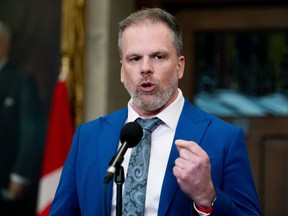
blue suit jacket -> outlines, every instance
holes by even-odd
[[[216,189],[217,197],[211,216],[216,215],[221,216],[260,215],[257,195],[254,184],[242,130],[200,110],[186,100],[178,124],[174,140],[178,139],[191,140],[197,142],[209,155],[211,162],[211,171],[212,179]],[[74,136],[73,143],[62,173],[61,179],[51,208],[50,215],[63,215],[67,216],[80,215],[84,216],[103,215],[103,207],[104,179],[110,159],[116,154],[118,145],[120,132],[127,117],[127,110],[126,108],[101,118],[94,121],[83,124],[78,127]],[[162,188],[158,213],[159,216],[169,215],[175,216],[198,215],[194,212],[193,203],[181,190],[172,172],[175,159],[180,156],[174,144],[172,148]],[[111,209],[112,191],[112,180],[107,187],[107,194],[108,213]]]

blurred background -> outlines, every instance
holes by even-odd
[[[65,124],[53,127],[57,122],[51,122],[53,106],[70,116],[73,128],[80,124],[111,112],[126,105],[129,97],[120,81],[120,65],[117,50],[117,23],[133,11],[146,7],[160,7],[174,14],[179,20],[183,30],[184,52],[186,59],[186,66],[184,78],[180,84],[185,96],[199,107],[244,129],[253,173],[263,215],[288,215],[288,68],[288,2],[284,0],[126,0],[115,0],[48,0],[0,0],[0,19],[9,25],[12,33],[11,46],[9,60],[25,73],[32,75],[36,81],[39,113],[37,119],[37,138],[31,148],[37,149],[34,163],[38,165],[33,169],[35,178],[30,192],[33,209],[28,215],[34,215],[39,206],[41,179],[51,172],[42,172],[52,158],[47,159],[48,136],[56,136],[54,132],[47,133],[50,127],[56,128],[61,135]],[[65,101],[54,100],[58,83],[64,80],[68,91],[69,110],[63,105]],[[50,155],[58,151],[58,146],[49,149]],[[63,158],[68,153],[66,149]]]

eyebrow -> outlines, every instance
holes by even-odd
[[[163,55],[167,55],[169,52],[162,50],[160,51],[152,52],[151,56],[152,55],[153,56],[161,54],[159,55],[161,55],[165,54]]]
[[[165,50],[159,50],[161,51],[157,50],[159,51],[155,51],[149,54],[149,56],[161,55],[165,54],[163,55],[167,55],[169,52]],[[135,52],[131,53],[129,53],[124,57],[128,58],[126,57],[137,56],[141,56],[143,55]]]

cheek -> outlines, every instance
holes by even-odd
[[[129,89],[133,87],[131,86],[135,85],[133,84],[137,82],[133,81],[133,76],[132,78],[131,74],[127,73],[127,70],[126,72],[122,71],[121,74],[121,79],[122,85],[123,83],[126,88],[128,87]]]
[[[174,81],[174,80],[179,78],[179,73],[178,69],[174,66],[175,67],[168,67],[164,68],[163,73],[162,81],[163,79],[165,83],[170,83]]]
[[[162,84],[163,82],[162,89],[163,87],[167,89],[168,88],[172,86],[175,86],[178,81],[179,80],[178,75],[176,71],[172,72],[174,73],[171,73],[162,79]]]
[[[137,82],[137,79],[139,79],[139,73],[138,75],[137,70],[138,69],[129,67],[125,66],[127,67],[122,67],[121,70],[121,80],[122,84],[125,80],[126,83],[130,83],[132,84]]]

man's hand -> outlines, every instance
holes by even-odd
[[[26,185],[22,183],[16,181],[10,180],[9,189],[11,195],[11,199],[15,200],[20,199],[24,196],[25,191],[26,187]]]
[[[176,140],[175,142],[178,152],[179,150],[180,157],[175,160],[175,165],[173,169],[173,172],[182,191],[195,202],[196,206],[203,208],[209,208],[212,202],[216,195],[216,192],[213,183],[211,179],[211,174],[210,159],[206,152],[196,143],[192,141]]]

